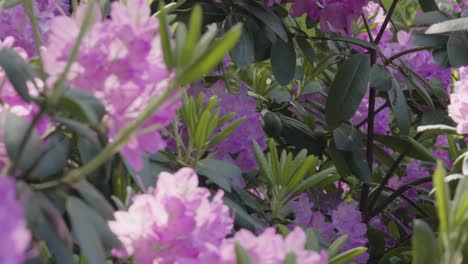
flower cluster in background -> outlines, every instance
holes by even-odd
[[[461,134],[468,134],[468,99],[466,95],[468,92],[468,70],[465,66],[459,69],[459,80],[455,82],[454,87],[454,92],[450,96],[450,104],[448,107],[449,114],[452,119],[457,123],[457,132]]]

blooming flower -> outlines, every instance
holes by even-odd
[[[312,19],[320,21],[321,28],[325,31],[333,31],[335,32],[350,31],[351,22],[355,21],[361,13],[361,8],[367,4],[369,0],[295,0],[291,9],[291,15],[295,17],[302,16],[305,12]]]
[[[432,152],[435,156],[443,161],[444,165],[450,168],[452,166],[452,162],[450,157],[449,152],[447,149],[448,145],[448,141],[447,136],[446,136],[441,135],[437,136],[436,141],[434,145],[435,149]]]
[[[217,96],[219,100],[220,116],[234,112],[235,114],[231,120],[235,120],[242,117],[246,118],[237,129],[221,142],[212,148],[211,151],[215,152],[215,157],[235,164],[240,167],[243,171],[250,171],[256,169],[257,165],[253,150],[253,143],[254,139],[262,148],[266,148],[265,138],[261,124],[261,115],[256,110],[256,100],[248,96],[246,87],[242,86],[238,94],[234,95],[228,92],[223,81],[219,81],[207,90],[200,84],[193,85],[189,91],[191,95],[197,97],[199,93],[204,93],[206,98],[213,96]],[[222,130],[231,123],[227,123],[220,128]]]
[[[448,107],[449,116],[457,123],[457,132],[460,134],[468,134],[468,80],[467,75],[468,67],[463,67],[459,69],[460,73],[460,79],[454,83],[454,92],[450,96],[450,104]]]
[[[76,60],[73,64],[68,79],[73,88],[86,90],[92,93],[105,104],[107,113],[104,120],[108,128],[108,134],[111,143],[122,128],[137,117],[152,98],[166,93],[173,74],[166,69],[160,44],[160,37],[156,34],[158,29],[158,22],[156,18],[150,16],[150,9],[146,0],[129,0],[127,6],[119,2],[112,2],[111,13],[112,20],[101,20],[99,10],[95,9],[95,20],[83,40]],[[175,116],[175,111],[180,105],[179,97],[173,94],[162,105],[155,114],[136,131],[136,136],[132,139],[121,149],[121,153],[137,172],[144,167],[141,156],[147,153],[153,153],[164,148],[166,144],[159,132],[153,128],[167,126]],[[65,66],[72,47],[77,38],[86,7],[80,7],[75,18],[60,16],[53,19],[47,48],[43,53],[45,70],[51,75],[49,82],[53,84],[61,74]]]
[[[225,240],[219,248],[211,248],[200,256],[199,262],[191,262],[194,263],[207,263],[236,264],[235,252],[234,248],[236,243],[242,246],[248,254],[252,263],[257,264],[269,263],[274,264],[282,264],[288,254],[294,254],[296,258],[296,263],[301,264],[323,264],[327,263],[328,259],[326,251],[316,252],[305,249],[306,239],[306,235],[302,229],[296,228],[292,231],[284,238],[275,232],[274,228],[267,228],[263,233],[257,236],[249,231],[244,229],[237,232],[233,238]]]
[[[390,130],[391,119],[390,112],[391,112],[389,107],[385,107],[375,115],[374,122],[374,133],[383,134],[387,134]],[[366,120],[368,116],[369,102],[369,95],[368,92],[361,102],[357,110],[350,120],[355,126]],[[383,99],[378,97],[377,96],[375,104],[375,110],[379,109],[384,106],[387,102]],[[361,126],[362,131],[367,131],[367,122]]]
[[[365,16],[368,21],[369,25],[371,28],[371,34],[374,40],[375,40],[382,28],[386,16],[382,7],[377,3],[370,1],[367,5],[362,8],[363,15]],[[379,44],[386,44],[392,41],[393,35],[391,28],[392,28],[391,23],[387,24],[387,25],[381,38]],[[370,43],[369,35],[367,31],[363,32],[358,32],[357,37]],[[364,27],[364,23],[361,17],[358,21],[358,25],[360,25],[360,27]],[[364,51],[366,50],[358,46],[355,48],[360,48],[360,50]]]
[[[306,194],[301,194],[298,199],[290,205],[295,217],[294,223],[303,226],[312,228],[314,230],[323,237],[331,241],[343,235],[347,235],[348,239],[346,243],[343,247],[343,250],[348,250],[355,247],[364,246],[367,244],[367,226],[361,221],[361,214],[359,210],[357,210],[357,203],[353,201],[349,203],[342,201],[332,208],[317,207],[312,208],[313,205]],[[369,254],[365,253],[354,259],[358,263],[366,263]],[[331,193],[326,197],[334,198],[336,193]],[[328,222],[327,218],[332,220]]]
[[[426,167],[421,166],[420,160],[414,160],[406,165],[406,176],[401,178],[395,177],[390,180],[389,184],[391,188],[397,189],[404,185],[419,179],[426,177],[430,177],[430,174]],[[404,193],[404,194],[413,201],[417,202],[420,199],[418,193],[418,189],[412,188]],[[420,186],[431,188],[431,182]],[[407,206],[406,202],[403,206]]]
[[[14,180],[12,178],[4,176],[0,176],[0,198],[2,202],[0,204],[0,230],[1,234],[0,239],[0,263],[17,264],[23,263],[26,259],[26,250],[27,250],[32,236],[27,228],[22,208],[16,197],[16,189]]]
[[[29,55],[35,55],[34,42],[35,44],[33,30],[29,19],[23,5],[18,5],[12,8],[0,11],[0,39],[10,36],[15,38],[18,46],[24,48]],[[39,28],[42,39],[46,42],[50,26],[51,21],[54,16],[61,14],[62,10],[65,14],[69,14],[69,0],[38,0],[33,2],[34,12],[38,21]]]
[[[125,257],[134,255],[138,264],[153,263],[182,263],[183,261],[196,260],[205,247],[219,245],[233,227],[233,220],[230,216],[228,208],[222,202],[223,191],[219,190],[210,202],[210,190],[198,186],[198,177],[191,168],[183,168],[173,175],[164,172],[159,175],[156,188],[145,193],[134,197],[132,204],[127,212],[121,211],[115,213],[115,220],[108,223],[110,227],[122,243],[125,249],[112,251],[118,257]]]

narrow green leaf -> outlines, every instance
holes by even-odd
[[[401,154],[403,153],[407,153],[407,156],[420,160],[432,162],[435,162],[436,160],[435,156],[425,147],[422,144],[410,137],[403,137],[384,135],[375,135],[375,140],[379,142],[397,152]]]
[[[256,141],[253,141],[253,147],[257,162],[259,164],[262,175],[272,184],[274,183],[272,170],[269,163],[268,163],[262,150]]]
[[[348,240],[348,236],[346,235],[342,235],[333,241],[333,242],[328,248],[328,254],[329,258],[332,258],[338,255],[340,252],[342,248]]]
[[[449,217],[448,211],[449,205],[448,206],[450,194],[444,179],[445,177],[445,172],[443,163],[439,160],[437,163],[437,167],[434,173],[433,180],[434,186],[436,190],[435,193],[437,205],[437,211],[440,224],[439,225],[440,233],[447,234],[449,230],[449,221],[448,223]]]
[[[438,250],[436,241],[431,229],[426,223],[420,220],[416,219],[413,226],[412,248],[413,252],[412,257],[412,263],[417,264],[424,264],[439,263],[438,258]]]
[[[391,107],[400,130],[400,134],[404,135],[408,135],[410,126],[410,118],[408,110],[409,108],[404,94],[402,89],[395,78],[393,78],[392,89],[388,91],[388,95]]]
[[[237,261],[235,262],[238,264],[252,264],[251,258],[249,257],[248,253],[241,245],[236,242],[235,245],[235,252]]]
[[[173,68],[175,64],[172,51],[169,30],[165,11],[163,1],[160,1],[159,7],[160,13],[158,14],[159,20],[159,31],[161,39],[161,45],[162,47],[164,60],[168,69],[172,69]]]
[[[328,263],[331,264],[342,264],[346,263],[354,258],[359,256],[367,251],[367,248],[363,247],[356,247],[340,254],[330,259]]]
[[[295,39],[298,46],[302,53],[309,63],[314,64],[316,59],[315,53],[312,47],[309,42],[305,39],[298,37],[295,38]]]
[[[212,147],[216,145],[223,140],[232,133],[245,121],[246,117],[242,117],[238,119],[237,119],[230,124],[226,126],[223,130],[214,136],[212,140],[209,142],[208,147]]]
[[[182,65],[188,62],[190,59],[195,46],[200,37],[203,17],[202,16],[202,9],[199,5],[195,5],[192,12],[189,23],[189,28],[184,47],[182,52],[181,61]]]
[[[317,158],[313,156],[308,156],[304,161],[302,165],[295,171],[287,186],[288,191],[293,189],[300,184],[307,174],[311,172],[317,162]]]
[[[289,252],[286,256],[284,260],[283,259],[283,264],[297,264],[297,257],[295,253],[291,252]]]
[[[221,39],[217,41],[208,49],[197,59],[190,64],[177,78],[178,83],[182,86],[196,81],[215,68],[224,57],[227,52],[236,44],[241,34],[242,30],[242,25],[236,25],[229,30]]]

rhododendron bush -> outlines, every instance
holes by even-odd
[[[0,264],[32,263],[141,263],[220,264],[468,263],[468,1],[462,0],[137,0],[0,0]]]

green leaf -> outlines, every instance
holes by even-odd
[[[316,157],[312,156],[308,156],[294,173],[289,182],[286,189],[290,190],[294,189],[297,186],[302,182],[306,175],[312,171],[318,160]],[[283,175],[284,178],[287,175]]]
[[[413,227],[412,248],[413,252],[412,257],[412,263],[417,264],[424,264],[439,263],[438,258],[438,252],[437,243],[430,227],[424,222],[420,220],[416,219],[414,222]]]
[[[237,43],[230,52],[230,56],[235,63],[242,69],[246,69],[247,67],[251,65],[254,60],[254,51],[255,53],[254,47],[253,36],[245,24],[243,31]],[[226,19],[226,27],[229,29],[234,25],[243,21],[241,16],[236,14],[232,14],[234,15],[229,15]]]
[[[361,149],[355,149],[351,152],[345,152],[345,158],[348,164],[348,166],[352,173],[354,175],[362,181],[366,183],[371,183],[371,176],[372,176],[369,165],[365,156],[362,152]]]
[[[288,37],[283,25],[281,21],[272,11],[265,7],[255,3],[251,1],[239,1],[239,5],[247,11],[256,17],[275,33],[284,41],[288,41]]]
[[[406,153],[407,156],[420,160],[432,162],[436,162],[436,159],[432,153],[420,143],[412,138],[404,136],[404,137],[393,136],[385,135],[375,135],[375,140],[379,142],[397,152],[401,154]]]
[[[104,219],[109,220],[113,219],[113,215],[114,211],[112,207],[106,199],[95,187],[85,180],[83,180],[73,187],[78,191],[78,192],[82,198],[86,201],[88,205],[94,208],[96,212],[98,212]]]
[[[235,262],[238,264],[252,264],[251,258],[249,257],[248,253],[240,244],[236,242],[235,245],[235,252],[237,261]]]
[[[296,70],[296,55],[293,43],[292,41],[286,42],[281,40],[277,40],[273,45],[271,51],[271,65],[273,73],[275,77],[279,84],[283,85],[287,85],[293,80]]]
[[[263,110],[262,113],[262,123],[264,131],[270,136],[272,137],[276,137],[280,136],[282,129],[282,123],[280,119],[276,113],[268,111],[269,110]]]
[[[432,11],[428,12],[422,13],[415,17],[414,22],[414,24],[419,25],[430,25],[441,22],[446,21],[450,18],[443,14],[442,12],[438,11]]]
[[[240,169],[236,166],[221,160],[210,159],[201,161],[196,165],[198,166],[196,170],[198,174],[207,177],[211,181],[226,191],[231,192],[231,187],[230,182],[235,179],[241,177],[242,173]]]
[[[17,5],[21,4],[22,2],[22,0],[4,0],[1,6],[0,10],[3,9],[8,9],[16,6]]]
[[[434,186],[436,190],[435,194],[437,205],[437,211],[440,224],[439,225],[439,229],[442,234],[441,235],[447,234],[449,230],[449,216],[448,212],[449,204],[449,200],[450,194],[445,182],[445,172],[443,163],[439,160],[437,163],[437,167],[434,173],[433,180]]]
[[[314,64],[316,59],[315,53],[312,47],[309,42],[305,39],[298,37],[295,38],[295,39],[298,46],[301,51],[306,59],[307,59],[309,63]]]
[[[34,73],[30,65],[25,62],[22,57],[18,55],[15,51],[9,48],[3,48],[0,52],[0,68],[3,68],[8,78],[16,91],[21,97],[25,101],[30,103],[31,99],[27,85],[27,82],[30,81],[34,83]]]
[[[212,140],[211,139],[207,147],[212,147],[216,145],[220,142],[226,138],[231,134],[245,121],[246,117],[242,117],[242,118],[237,119],[225,127],[224,128],[223,130],[214,136]]]
[[[69,89],[64,92],[63,96],[59,100],[59,107],[62,112],[66,115],[72,116],[76,118],[80,121],[87,122],[93,126],[98,127],[101,119],[106,112],[105,107],[95,96],[90,93],[86,91],[75,89]]]
[[[332,173],[336,172],[336,168],[335,167],[331,167],[323,170],[309,177],[308,177],[297,185],[296,186],[292,191],[291,189],[291,193],[300,193],[315,187],[317,186],[332,175]]]
[[[342,264],[346,263],[354,258],[359,256],[367,251],[367,248],[363,247],[356,247],[340,254],[330,259],[328,263],[331,264]]]
[[[261,173],[272,185],[274,181],[273,178],[273,173],[269,163],[268,163],[263,151],[259,145],[256,141],[253,141],[253,145],[254,153],[256,160],[259,165]]]
[[[381,91],[388,91],[392,89],[392,84],[393,76],[384,66],[377,64],[375,64],[371,67],[370,72],[370,87],[377,89]]]
[[[164,7],[163,1],[161,1],[159,7],[160,13],[158,14],[159,22],[159,31],[161,38],[161,43],[163,54],[164,60],[168,69],[172,69],[174,67],[175,63],[173,56],[171,45],[171,41],[168,26],[167,19]]]
[[[421,8],[424,12],[434,11],[438,11],[439,10],[437,5],[435,1],[433,0],[418,0],[419,4],[420,4]]]
[[[462,31],[468,29],[468,18],[464,17],[465,18],[458,18],[445,21],[431,25],[425,32],[427,34],[437,34],[451,32],[458,31]]]
[[[185,69],[177,77],[177,83],[182,86],[192,83],[196,81],[214,69],[224,57],[227,52],[236,44],[241,34],[242,30],[242,25],[236,25],[229,30],[221,39],[217,41],[209,48],[198,58],[194,61]]]
[[[459,67],[463,66],[468,65],[468,38],[467,33],[463,32],[457,32],[450,34],[449,39],[447,43],[447,50],[450,63],[451,67]],[[464,18],[466,19],[466,23],[468,22],[468,18]]]
[[[144,165],[143,169],[139,171],[135,171],[129,163],[124,158],[124,162],[130,174],[135,182],[143,184],[143,186],[139,186],[145,189],[150,187],[154,187],[156,183],[158,175],[162,172],[171,171],[170,166],[164,163],[151,160],[147,157],[143,157]]]
[[[37,132],[35,128],[32,128],[29,138],[25,140],[25,143],[22,149],[22,143],[27,134],[31,124],[25,120],[7,111],[0,114],[0,118],[5,118],[3,130],[4,129],[3,141],[5,145],[9,157],[11,161],[14,161],[21,150],[21,156],[16,164],[18,168],[26,170],[32,167],[41,156],[41,153],[43,148],[39,133]]]
[[[370,65],[369,59],[363,55],[355,54],[350,57],[340,68],[330,88],[330,91],[328,95],[325,114],[328,125],[332,128],[338,127],[341,122],[349,119],[356,111],[364,96],[367,89],[369,79]]]
[[[264,227],[261,223],[254,218],[241,206],[232,200],[232,199],[225,195],[223,199],[224,204],[228,206],[235,214],[236,215],[235,220],[236,225],[246,228],[252,231],[259,230],[263,229]]]
[[[41,154],[40,160],[38,164],[30,174],[29,178],[32,179],[46,178],[55,174],[62,170],[67,164],[69,151],[71,146],[71,142],[69,138],[60,133],[55,133],[50,137],[50,141],[45,152]]]
[[[410,126],[410,118],[408,110],[408,106],[405,95],[397,80],[393,78],[392,86],[392,90],[388,91],[388,95],[391,107],[398,125],[401,135],[408,135]]]
[[[67,200],[67,211],[70,217],[72,229],[72,231],[77,240],[86,259],[89,264],[101,264],[106,262],[106,259],[104,249],[93,224],[90,220],[89,214],[91,209],[78,199],[70,196]]]
[[[46,199],[42,193],[32,192],[29,196],[24,207],[25,216],[30,225],[32,234],[39,239],[45,242],[45,243],[49,249],[54,249],[50,251],[54,263],[74,263],[72,249],[72,245],[68,231],[61,215],[57,213],[58,216],[50,214],[53,207]],[[48,210],[44,209],[49,206]]]
[[[340,252],[342,248],[348,240],[348,235],[342,235],[333,241],[333,243],[329,246],[328,250],[328,254],[329,258],[332,258],[338,255]]]
[[[350,151],[358,149],[361,147],[361,141],[362,141],[360,133],[355,127],[349,124],[342,124],[337,128],[333,130],[333,137],[337,149],[345,151]]]
[[[291,252],[289,252],[286,256],[284,260],[283,259],[283,264],[297,264],[297,257],[295,253]]]
[[[202,16],[202,9],[199,5],[195,5],[192,12],[190,19],[189,26],[189,30],[187,36],[185,40],[185,44],[182,51],[181,62],[183,64],[187,63],[190,59],[195,46],[200,37],[203,17]]]

